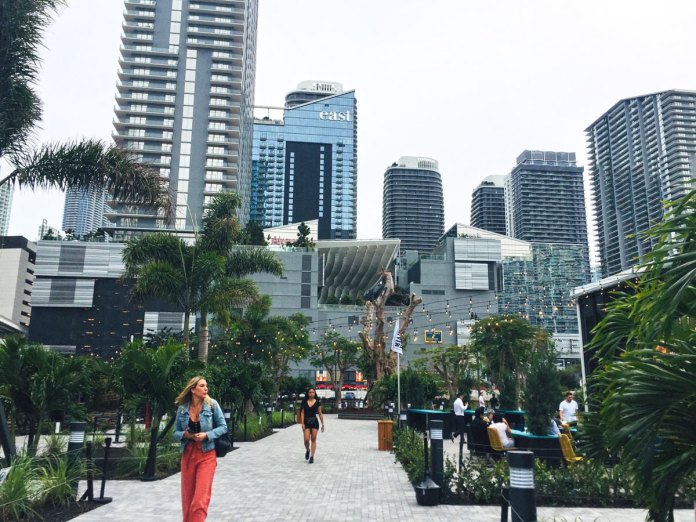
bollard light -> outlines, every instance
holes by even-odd
[[[399,416],[399,427],[402,428],[406,426],[407,420],[407,415],[405,412],[401,412]]]
[[[429,420],[429,425],[431,448],[432,479],[436,484],[442,488],[444,484],[444,469],[443,446],[443,429],[444,421],[440,420]]]
[[[229,423],[229,421],[231,418],[232,411],[231,408],[224,408],[223,411],[223,415],[227,422]]]
[[[532,522],[537,520],[536,511],[535,489],[533,472],[534,460],[534,454],[530,451],[513,451],[507,453],[508,457],[510,478],[509,499],[512,515],[512,522]]]
[[[72,421],[70,424],[70,432],[68,444],[68,465],[71,467],[79,463],[82,456],[82,451],[84,446],[85,434],[87,423],[83,421]],[[77,480],[74,480],[71,485],[73,489],[77,489]]]

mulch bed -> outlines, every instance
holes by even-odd
[[[100,507],[100,505],[88,502],[75,502],[67,506],[52,507],[48,506],[46,508],[37,510],[38,516],[29,517],[26,521],[33,522],[65,522],[94,509]]]

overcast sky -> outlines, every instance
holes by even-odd
[[[285,94],[303,80],[340,81],[346,90],[355,90],[358,103],[358,237],[380,239],[383,172],[388,165],[407,154],[438,159],[445,193],[445,226],[469,222],[471,192],[486,175],[508,173],[523,149],[576,151],[579,165],[586,166],[585,128],[620,99],[675,88],[696,90],[693,29],[696,7],[694,0],[653,1],[629,0],[525,1],[423,0],[260,0],[257,48],[256,104],[282,106]],[[46,37],[40,93],[45,105],[41,142],[88,136],[110,140],[123,6],[122,0],[68,0]],[[15,192],[10,232],[34,239],[41,219],[60,227],[64,197],[60,192],[43,193]]]

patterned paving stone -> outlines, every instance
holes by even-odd
[[[320,433],[315,463],[311,465],[305,461],[300,426],[289,427],[255,443],[241,443],[239,448],[218,461],[208,521],[225,521],[265,522],[274,521],[377,521],[394,520],[426,522],[455,521],[496,522],[500,520],[500,508],[495,506],[419,506],[406,475],[391,453],[377,451],[377,425],[375,421],[359,421],[339,420],[335,415],[326,415],[326,433]],[[107,483],[106,495],[113,497],[113,502],[74,519],[80,522],[147,520],[152,521],[175,521],[181,519],[179,488],[181,479],[178,474],[160,481],[147,483],[136,481],[111,481]],[[639,510],[565,508],[539,508],[539,520],[583,522],[629,522],[645,520],[645,512]],[[685,510],[677,513],[676,520],[682,522],[695,520],[693,511]],[[457,447],[447,440],[444,450],[454,458]]]

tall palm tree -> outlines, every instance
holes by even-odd
[[[224,193],[216,196],[204,216],[203,230],[190,245],[178,237],[165,233],[147,235],[130,241],[124,250],[123,257],[126,268],[126,276],[135,278],[133,298],[140,301],[150,298],[162,298],[177,304],[184,312],[184,342],[188,346],[191,314],[200,313],[199,360],[208,361],[208,316],[209,312],[226,311],[235,306],[243,306],[259,298],[255,282],[243,277],[257,272],[264,272],[282,275],[282,264],[272,253],[262,248],[236,247],[240,230],[235,213],[240,201],[235,193]]]
[[[30,188],[89,189],[108,192],[118,199],[138,204],[151,205],[164,209],[165,221],[171,218],[171,200],[163,181],[155,171],[135,161],[129,153],[116,147],[94,139],[46,145],[35,149],[32,143],[35,129],[41,119],[41,102],[35,90],[40,62],[38,51],[45,31],[58,7],[64,5],[64,0],[3,0],[0,4],[0,157],[11,164],[10,174],[0,179],[0,185],[11,183]]]
[[[655,248],[647,257],[640,280],[634,285],[632,294],[620,295],[607,309],[607,314],[597,327],[592,343],[599,351],[602,365],[594,380],[593,394],[602,396],[596,415],[589,419],[604,430],[602,443],[613,453],[618,455],[629,471],[634,494],[648,505],[648,520],[659,522],[672,521],[675,494],[696,471],[696,435],[688,426],[689,420],[696,417],[696,241],[696,189],[682,199],[672,204],[663,221],[647,234],[658,241]],[[602,449],[592,445],[593,452],[600,455]]]

